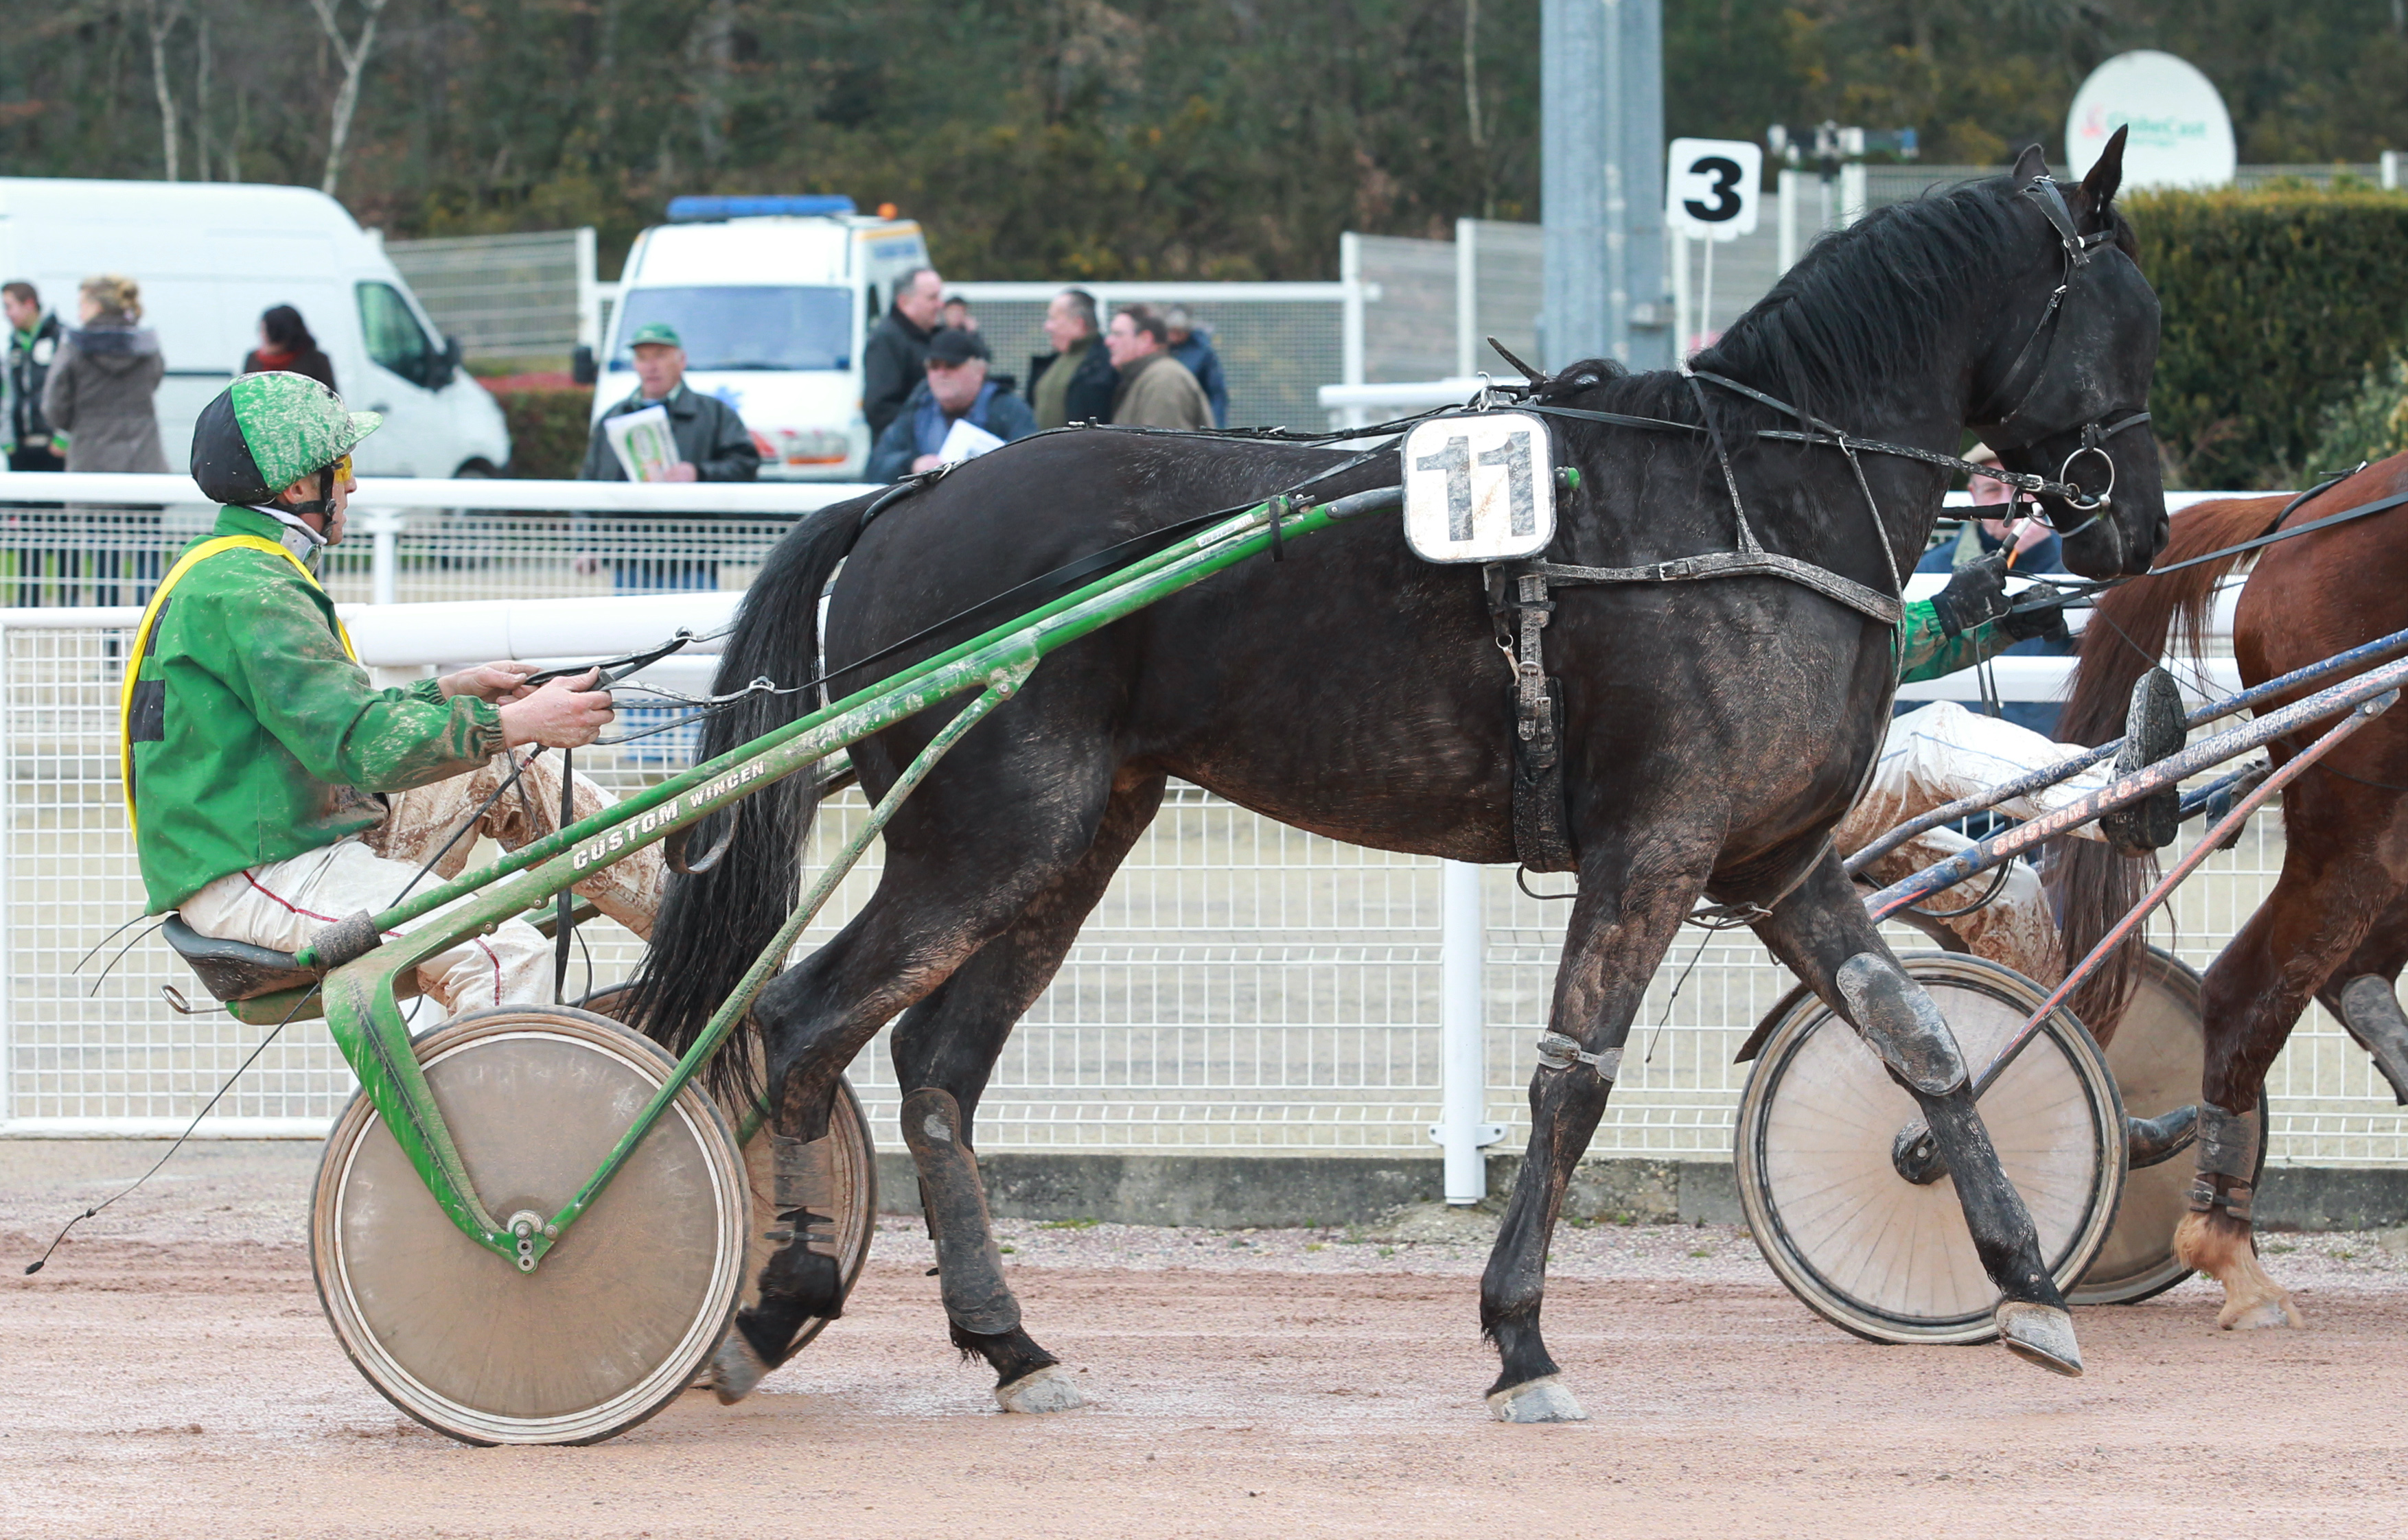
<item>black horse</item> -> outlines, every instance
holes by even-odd
[[[1277,820],[1349,843],[1483,863],[1515,861],[1512,680],[1481,570],[1417,561],[1394,520],[1363,519],[1221,574],[1062,650],[932,773],[890,825],[876,894],[829,943],[771,982],[754,1007],[779,1131],[824,1138],[839,1072],[899,1012],[893,1048],[956,1345],[994,1366],[1007,1408],[1046,1409],[1078,1403],[1003,1284],[968,1145],[979,1097],[1010,1029],[1046,986],[1174,775]],[[1917,1098],[1954,1175],[2010,1348],[2070,1374],[2080,1370],[2072,1334],[2020,1198],[2001,1175],[1944,1026],[1882,943],[1828,845],[1881,741],[1897,677],[1890,627],[1798,581],[1751,578],[1559,588],[1543,653],[1561,705],[1565,819],[1578,880],[1550,1022],[1530,1091],[1531,1137],[1482,1288],[1482,1324],[1503,1359],[1490,1405],[1512,1421],[1582,1417],[1540,1336],[1544,1259],[1566,1185],[1606,1105],[1619,1048],[1658,960],[1699,898],[1746,905],[1762,942],[1858,1026]],[[1951,455],[1979,428],[2012,467],[2058,478],[2069,455],[2145,404],[2159,315],[2116,211],[2122,136],[2062,202],[2035,148],[2007,175],[1882,210],[1824,240],[1697,365],[1868,437]],[[1103,431],[1046,435],[996,451],[863,519],[865,501],[831,506],[792,531],[751,589],[721,670],[722,689],[818,673],[813,612],[832,568],[850,552],[825,618],[826,658],[860,661],[1022,582],[1197,511],[1246,504],[1346,462],[1337,451],[1254,441]],[[1799,421],[1742,391],[1589,362],[1540,383],[1540,405],[1714,424],[1730,455],[1729,480],[1708,436],[1553,417],[1557,462],[1581,470],[1548,561],[1619,567],[1733,548],[1735,491],[1763,546],[1888,595],[1923,549],[1950,478],[1938,463],[1758,435]],[[640,978],[637,1016],[663,1042],[685,1044],[794,904],[812,793],[800,777],[753,800],[720,865],[672,889]],[[2074,570],[2104,577],[2145,570],[2166,530],[2153,443],[2143,432],[2105,440],[2115,492],[2096,520],[2052,503]],[[832,1265],[796,1240],[774,1257],[719,1366],[730,1400],[782,1357],[795,1320],[841,1306]],[[854,749],[864,789],[881,795],[952,712],[929,711]],[[719,753],[800,712],[798,694],[719,720],[706,748]],[[957,625],[836,678],[839,695],[971,633]],[[1386,451],[1313,489],[1325,497],[1399,481]]]

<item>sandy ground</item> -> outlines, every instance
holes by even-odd
[[[1739,1231],[1604,1225],[1565,1233],[1549,1301],[1550,1342],[1595,1419],[1580,1426],[1511,1429],[1487,1421],[1479,1395],[1494,1368],[1471,1324],[1481,1245],[1339,1231],[1238,1233],[1007,1224],[1008,1260],[1035,1333],[1080,1372],[1093,1406],[1051,1419],[1004,1417],[944,1343],[925,1239],[902,1220],[885,1225],[850,1316],[738,1408],[693,1393],[630,1434],[596,1448],[467,1450],[403,1419],[348,1366],[319,1314],[301,1237],[312,1148],[202,1149],[86,1228],[38,1277],[19,1271],[59,1220],[143,1162],[139,1146],[0,1146],[0,1536],[635,1535],[1842,1535],[2187,1533],[2398,1535],[2408,1524],[2408,1265],[2394,1236],[2270,1236],[2269,1264],[2301,1291],[2310,1333],[2239,1336],[2213,1330],[2214,1293],[2196,1282],[2143,1306],[2080,1313],[2089,1376],[2068,1382],[2019,1365],[1995,1348],[1908,1350],[1862,1345],[1819,1323],[1773,1283]]]

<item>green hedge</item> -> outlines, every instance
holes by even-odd
[[[2140,193],[2123,203],[2140,235],[2143,268],[2164,305],[2163,340],[2151,398],[2154,423],[2179,481],[2191,487],[2241,489],[2298,484],[2322,435],[2326,412],[2358,391],[2369,370],[2385,365],[2408,340],[2408,195],[2371,191],[2276,190]]]
[[[497,390],[494,395],[504,410],[513,452],[508,474],[513,478],[574,479],[585,451],[593,391],[591,387]]]

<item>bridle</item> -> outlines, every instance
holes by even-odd
[[[2113,242],[2113,229],[2085,235],[2080,232],[2058,183],[2042,175],[2019,190],[2035,204],[2057,235],[2063,264],[2058,282],[2037,322],[1975,420],[1988,419],[1992,439],[2022,412],[2044,374],[2074,275],[2090,264],[2096,250]],[[2077,534],[2098,521],[2111,504],[2115,479],[2115,463],[2105,449],[2107,439],[2150,421],[2150,414],[2143,410],[2112,421],[2095,419],[2080,427],[2080,443],[2061,463],[2053,491],[2077,512],[2091,515],[2071,529],[2058,529],[2043,509],[2040,516],[2062,537]],[[2081,489],[2071,477],[2072,466],[2086,457],[2096,457],[2105,466],[2106,485],[2094,495]],[[2030,377],[2018,392],[2013,389],[2028,364],[2032,364]],[[2013,405],[1996,412],[1988,409],[2013,392]],[[1993,477],[2017,486],[2017,472]],[[2025,494],[2038,496],[2037,487],[2018,486]]]

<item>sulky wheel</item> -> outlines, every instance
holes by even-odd
[[[2128,1115],[2145,1119],[2200,1101],[2204,1054],[2200,976],[2169,953],[2149,948],[2134,994],[2105,1050]],[[2173,1257],[2174,1230],[2186,1208],[2195,1162],[2186,1151],[2157,1164],[2128,1173],[2116,1219],[2100,1252],[2070,1298],[2081,1305],[2133,1304],[2153,1297],[2181,1282],[2190,1271]],[[2270,1120],[2263,1094],[2258,1100],[2260,1170]]]
[[[865,1265],[874,1234],[877,1207],[876,1156],[868,1121],[848,1078],[840,1078],[826,1138],[801,1147],[800,1173],[790,1173],[783,1194],[775,1173],[771,1133],[744,1109],[723,1106],[729,1121],[742,1135],[751,1208],[741,1304],[757,1305],[761,1270],[780,1243],[773,1237],[784,1229],[779,1215],[804,1206],[826,1222],[813,1226],[815,1241],[836,1256],[847,1298]],[[621,984],[595,992],[580,1003],[582,1007],[618,1020],[632,990]],[[806,1318],[788,1343],[786,1356],[799,1350],[829,1324],[825,1318]]]
[[[699,1088],[686,1088],[590,1208],[529,1275],[468,1239],[442,1212],[365,1095],[355,1095],[329,1135],[317,1183],[311,1223],[312,1267],[330,1323],[355,1364],[394,1405],[438,1432],[471,1444],[597,1442],[644,1420],[684,1390],[724,1335],[738,1300],[748,1226],[747,1174],[727,1123]],[[458,1018],[416,1041],[420,1061],[474,1186],[488,1210],[505,1221],[523,1209],[549,1219],[575,1195],[674,1066],[664,1049],[606,1018],[570,1007],[499,1007]]]
[[[1739,1111],[1736,1156],[1741,1200],[1756,1242],[1784,1284],[1824,1318],[1856,1334],[1885,1343],[1975,1343],[1993,1339],[1999,1293],[1977,1259],[1950,1178],[1917,1185],[1900,1176],[1891,1159],[1897,1134],[1918,1117],[1916,1105],[1849,1025],[1803,989],[1775,1006]],[[2042,1249],[2061,1290],[2084,1275],[2111,1229],[2126,1164],[2124,1112],[2104,1054],[2071,1013],[2059,1009],[1979,1102],[1980,1115],[2037,1228]],[[2045,996],[2038,987],[2013,971],[1972,956],[1923,952],[1899,959],[1945,1016],[1975,1079]]]

